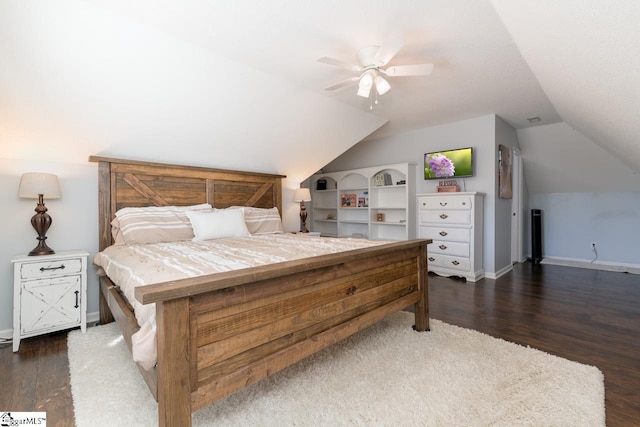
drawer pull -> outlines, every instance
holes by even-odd
[[[456,260],[455,260],[451,262],[453,263],[452,264],[457,266],[457,265],[461,264]]]
[[[442,250],[448,249],[447,248],[447,246],[445,245],[439,245],[438,247]]]
[[[438,233],[440,234],[439,235],[443,236],[447,236],[448,234],[447,232],[443,231],[442,231]]]
[[[448,218],[448,215],[444,214],[441,214],[439,217],[444,220],[444,219]]]
[[[79,306],[79,291],[75,290],[77,291],[74,291],[75,295],[75,304],[74,308],[78,308]]]
[[[435,258],[431,257],[429,257],[428,260],[432,262],[435,261]]]
[[[65,265],[63,264],[59,265],[61,266],[53,267],[41,267],[40,270],[42,272],[50,270],[65,269]]]
[[[438,203],[442,206],[446,206],[447,204],[447,202],[442,203],[444,202],[442,202]]]

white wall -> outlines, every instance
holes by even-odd
[[[632,169],[615,158],[603,148],[606,144],[599,145],[563,122],[550,125],[532,127],[518,130],[517,134],[521,149],[529,193],[567,193],[623,191],[640,191],[640,174],[634,173]]]
[[[591,242],[597,242],[598,262],[640,265],[640,253],[637,247],[640,236],[640,174],[634,174],[632,170],[598,145],[565,123],[550,125],[517,130],[522,153],[529,192],[526,233],[527,245],[525,253],[530,255],[530,209],[542,209],[543,247],[543,256],[591,261],[595,257],[590,247]]]
[[[591,250],[591,242],[595,242],[598,256],[597,262],[640,266],[640,250],[638,246],[640,239],[640,192],[584,192],[580,193],[544,193],[532,194],[529,202],[532,209],[542,209],[542,226],[543,257],[576,259],[590,262],[595,260],[595,255]]]

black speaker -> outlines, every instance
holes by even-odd
[[[532,259],[535,263],[539,264],[543,259],[542,254],[542,211],[539,209],[531,209],[531,233],[532,255]]]

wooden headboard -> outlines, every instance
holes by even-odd
[[[282,179],[286,176],[280,175],[166,164],[91,156],[88,161],[99,163],[99,247],[100,251],[113,244],[110,224],[117,210],[126,207],[157,206],[180,206],[209,203],[216,208],[223,208],[231,206],[251,206],[265,208],[277,207],[282,214]]]

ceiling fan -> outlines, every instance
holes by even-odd
[[[389,91],[390,85],[384,77],[419,76],[430,75],[434,68],[433,64],[423,64],[391,66],[383,69],[404,45],[402,39],[395,39],[383,46],[371,46],[360,49],[357,54],[358,65],[328,57],[319,57],[318,62],[355,72],[359,74],[325,88],[327,90],[334,90],[359,81],[357,95],[365,98],[369,97],[374,86],[378,95],[383,95]]]

